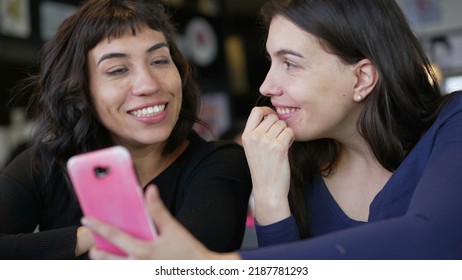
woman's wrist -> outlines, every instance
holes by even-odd
[[[289,204],[287,199],[282,199],[277,201],[265,200],[261,201],[255,200],[255,206],[254,204],[255,212],[255,218],[259,225],[268,225],[283,220],[291,215]]]
[[[77,239],[76,243],[75,252],[76,257],[88,252],[93,245],[94,243],[93,236],[91,232],[87,227],[81,226],[77,229]]]
[[[208,258],[208,259],[213,260],[211,259],[218,260],[240,260],[242,259],[239,254],[240,253],[235,252],[225,253],[221,253],[211,252],[211,253]]]

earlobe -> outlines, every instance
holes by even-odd
[[[364,59],[360,61],[355,65],[355,71],[357,79],[354,88],[354,101],[359,102],[363,101],[372,91],[376,85],[378,80],[378,72],[376,66],[368,59]]]

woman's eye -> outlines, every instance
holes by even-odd
[[[125,68],[120,68],[118,69],[112,70],[108,72],[108,75],[111,76],[116,76],[124,74],[126,71],[127,73],[127,69]]]
[[[296,65],[287,61],[285,61],[283,62],[286,68],[286,69],[291,70],[289,69],[293,69],[297,66]]]
[[[155,59],[157,60],[153,60],[151,63],[151,65],[164,65],[169,64],[170,60],[168,59]]]

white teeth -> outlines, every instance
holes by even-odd
[[[278,108],[280,107],[276,108],[277,113],[281,115],[287,114],[295,112],[299,110],[298,108]]]
[[[159,105],[148,107],[134,111],[132,111],[129,113],[137,117],[146,117],[155,115],[164,111],[165,109],[165,104],[161,105]]]

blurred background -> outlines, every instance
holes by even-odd
[[[265,34],[258,20],[258,10],[266,0],[164,0],[178,26],[179,32],[178,43],[185,54],[197,68],[203,99],[201,118],[212,127],[216,138],[230,137],[242,129],[248,114],[259,94],[258,89],[265,76],[268,66],[264,50]],[[33,123],[26,112],[27,96],[18,97],[15,93],[14,86],[20,85],[20,81],[36,70],[38,52],[42,44],[54,34],[58,25],[76,10],[81,0],[0,0],[0,171],[28,139]],[[404,12],[438,72],[442,90],[449,93],[462,87],[462,20],[460,16],[462,9],[462,0],[396,0]],[[214,137],[199,129],[197,130],[207,138]]]

